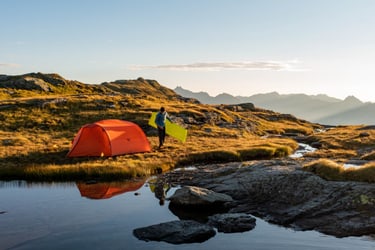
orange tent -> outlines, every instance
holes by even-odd
[[[152,151],[148,140],[141,128],[134,123],[127,121],[113,119],[109,120],[104,120],[82,126],[74,139],[70,150],[67,155],[68,157],[91,156],[112,156],[130,153],[145,152]]]
[[[116,182],[88,184],[80,182],[76,184],[80,192],[81,196],[86,197],[92,199],[107,199],[117,195],[122,194],[128,192],[135,191],[141,188],[143,185],[145,181],[144,180],[140,180],[138,181]]]

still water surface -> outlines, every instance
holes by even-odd
[[[300,232],[270,224],[258,218],[256,227],[252,231],[232,234],[217,233],[214,237],[205,242],[201,243],[175,245],[162,242],[147,242],[141,241],[134,237],[132,233],[133,229],[179,219],[168,208],[168,202],[161,206],[158,201],[148,183],[140,184],[124,185],[117,183],[105,191],[105,188],[95,185],[85,188],[75,183],[29,184],[25,182],[0,182],[0,249],[164,249],[192,249],[196,250],[207,249],[286,249],[290,250],[297,249],[375,249],[375,239],[368,237],[351,237],[339,239],[312,231]],[[168,191],[167,196],[173,194],[174,189]]]

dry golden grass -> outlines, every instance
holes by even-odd
[[[360,167],[344,167],[344,165],[336,163],[337,162],[327,159],[319,159],[321,160],[314,161],[307,164],[304,167],[305,170],[312,172],[325,179],[335,181],[357,181],[375,183],[375,163],[373,162],[364,165]]]
[[[365,160],[371,160],[372,154],[367,152],[374,148],[375,142],[375,130],[371,128],[367,129],[363,126],[339,126],[334,128],[330,129],[325,132],[315,134],[310,136],[310,142],[318,142],[321,144],[321,148],[312,153],[305,155],[309,157],[320,158],[362,158]]]
[[[120,179],[141,176],[146,176],[166,171],[177,166],[213,162],[224,162],[281,157],[288,155],[297,148],[297,144],[294,140],[280,138],[266,139],[255,136],[251,136],[239,138],[222,138],[189,136],[185,144],[167,136],[165,148],[157,150],[158,138],[154,136],[148,137],[153,150],[152,152],[109,157],[93,157],[67,158],[66,155],[70,147],[71,138],[67,138],[64,132],[48,134],[16,132],[1,132],[0,134],[3,137],[0,156],[3,160],[0,164],[0,178],[7,179],[56,180],[77,180],[85,178]]]
[[[304,168],[306,170],[316,174],[321,177],[328,180],[344,180],[342,173],[345,169],[340,165],[333,161],[328,159],[319,159],[319,160],[311,162],[305,165]]]
[[[375,160],[375,150],[374,150],[370,152],[365,154],[360,158],[363,160],[367,160],[371,161]]]
[[[358,127],[344,127],[330,130],[322,134],[314,134],[314,130],[321,126],[296,119],[290,116],[260,109],[237,112],[232,106],[195,104],[174,99],[160,98],[160,95],[100,94],[93,92],[82,94],[56,95],[45,95],[30,97],[30,93],[20,91],[10,98],[4,94],[0,96],[0,108],[0,179],[61,180],[78,180],[90,178],[101,179],[120,179],[138,176],[145,176],[166,171],[172,168],[183,165],[217,162],[242,161],[257,159],[265,159],[288,156],[299,146],[294,140],[278,136],[287,133],[310,135],[313,141],[320,141],[325,147],[316,151],[315,156],[331,158],[337,157],[346,158],[362,156],[357,152],[357,148],[373,146],[375,142],[373,132],[369,130],[369,136],[361,136]],[[105,158],[95,157],[67,158],[66,155],[69,150],[71,142],[80,126],[104,119],[119,119],[133,121],[144,129],[153,148],[152,152]],[[186,116],[192,117],[198,123],[186,124],[188,131],[188,140],[184,143],[179,142],[170,137],[166,138],[166,147],[157,151],[158,139],[155,131],[146,125],[151,113],[156,111],[163,105],[171,116],[178,118]],[[275,135],[276,138],[260,137],[264,135]],[[54,101],[62,98],[61,102]]]
[[[321,149],[310,153],[306,153],[303,157],[321,158],[339,159],[343,158],[346,159],[355,157],[358,155],[356,151],[355,150],[339,149],[335,149]]]
[[[325,132],[314,135],[314,139],[321,142],[326,148],[349,149],[355,149],[373,146],[375,142],[375,130],[371,129],[366,130],[362,128],[365,126],[340,126],[330,129]],[[366,135],[363,134],[366,133]]]

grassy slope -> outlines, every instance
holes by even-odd
[[[217,106],[197,104],[194,100],[186,100],[156,82],[140,78],[136,80],[114,82],[101,85],[77,85],[64,79],[68,84],[61,86],[50,85],[55,89],[49,93],[16,89],[0,88],[0,160],[0,179],[57,180],[78,180],[91,178],[106,179],[117,179],[148,175],[167,170],[179,166],[200,163],[236,161],[281,157],[289,154],[298,147],[294,140],[277,136],[264,137],[264,135],[279,135],[287,133],[295,133],[310,136],[311,140],[323,142],[323,151],[343,146],[331,138],[313,134],[318,125],[296,119],[293,117],[255,108],[248,109],[222,105]],[[82,125],[103,119],[111,118],[133,121],[142,127],[154,149],[151,153],[136,154],[105,158],[66,158],[65,156],[76,133]],[[157,141],[156,130],[146,125],[151,112],[158,110],[160,106],[164,106],[175,121],[188,128],[189,133],[187,142],[183,144],[169,137],[163,150],[156,150]],[[358,143],[353,143],[353,148],[362,148],[362,140]],[[374,135],[370,134],[368,141],[373,142]],[[345,151],[354,149],[342,147]]]

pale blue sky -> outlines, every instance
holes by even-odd
[[[235,95],[248,96],[254,94],[271,92],[288,93],[325,94],[342,99],[349,95],[354,95],[362,100],[375,102],[375,95],[371,91],[375,81],[375,1],[369,0],[180,0],[0,0],[0,74],[16,75],[32,72],[57,73],[68,79],[91,83],[98,83],[120,79],[132,79],[140,77],[156,80],[163,85],[172,88],[179,86],[195,91],[205,91],[213,95],[225,92]]]

